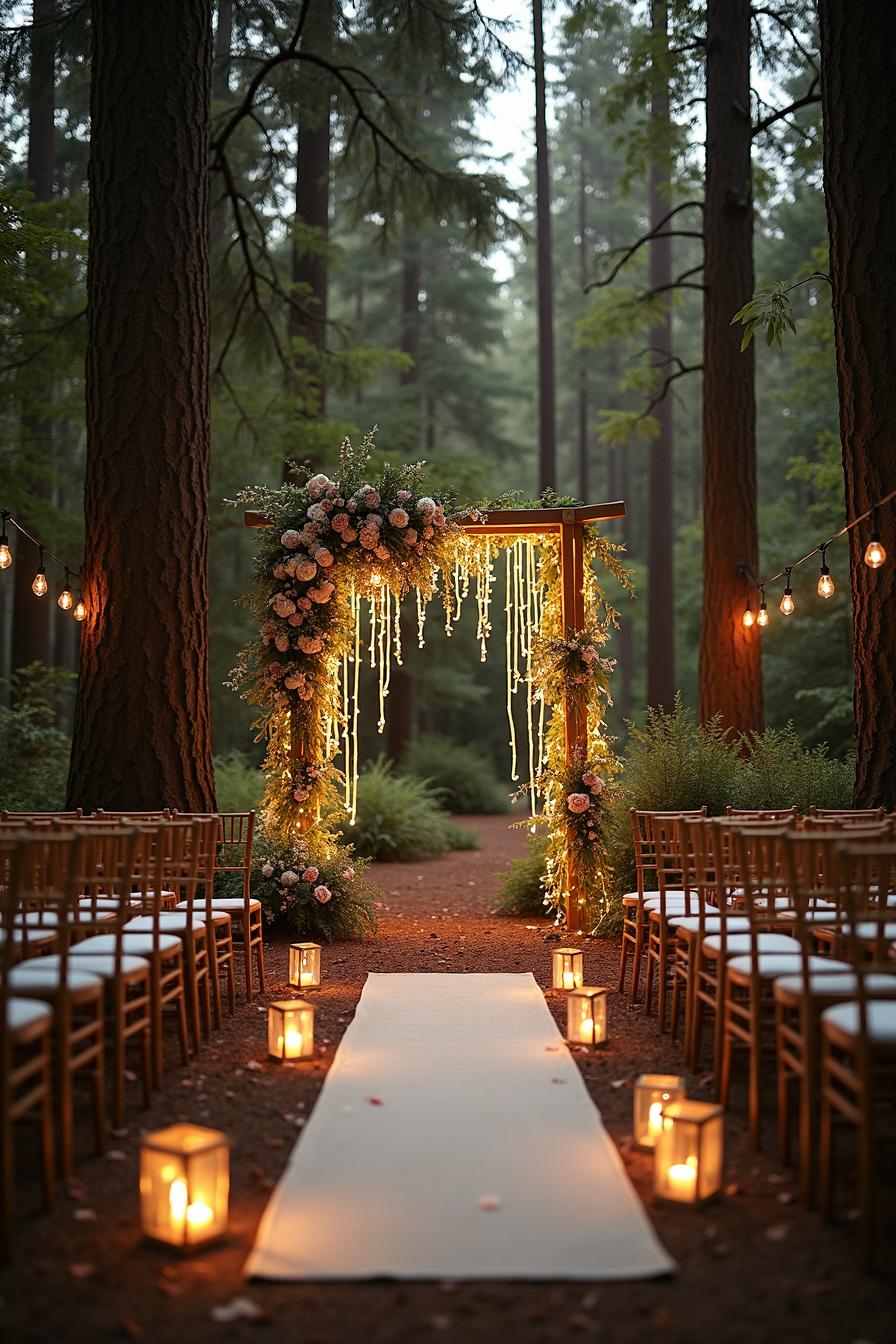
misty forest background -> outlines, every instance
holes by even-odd
[[[340,440],[378,426],[377,449],[392,460],[425,460],[460,499],[536,498],[545,485],[578,500],[626,499],[629,518],[606,529],[627,547],[639,598],[612,593],[624,617],[610,651],[618,660],[609,727],[621,742],[648,702],[650,671],[696,709],[698,636],[703,612],[701,416],[702,294],[697,286],[670,287],[671,347],[658,366],[649,335],[658,315],[645,246],[637,249],[610,284],[598,284],[650,226],[649,166],[662,157],[669,170],[665,209],[701,195],[703,106],[696,6],[672,0],[668,36],[652,31],[646,6],[602,0],[545,10],[556,456],[552,479],[544,480],[544,432],[539,442],[539,344],[534,109],[523,96],[491,102],[502,88],[532,88],[531,6],[521,3],[485,7],[516,24],[482,23],[475,8],[448,27],[422,7],[359,5],[349,32],[331,5],[311,6],[314,49],[353,65],[383,93],[383,115],[408,153],[440,167],[443,176],[402,187],[376,161],[377,143],[357,129],[353,99],[323,67],[282,65],[228,140],[228,200],[218,174],[211,191],[213,378],[210,586],[210,677],[214,751],[260,762],[248,708],[224,686],[250,624],[239,602],[251,569],[254,539],[226,501],[248,482],[280,480],[289,459],[333,467]],[[74,566],[82,554],[89,34],[84,6],[42,31],[37,0],[34,29],[4,43],[0,209],[42,241],[25,267],[2,267],[2,321],[14,336],[0,365],[2,504]],[[822,280],[792,291],[798,333],[782,345],[756,348],[758,510],[762,574],[776,571],[837,527],[844,515],[830,292]],[[799,625],[777,618],[778,591],[767,594],[774,619],[761,637],[766,724],[792,724],[807,747],[823,741],[840,757],[853,749],[850,597],[845,548],[828,556],[839,588],[833,602],[818,602],[812,565],[798,572]],[[410,734],[436,731],[477,746],[506,778],[508,759],[500,637],[489,662],[480,664],[472,610],[449,641],[431,617],[423,651],[409,637],[385,747],[370,716],[362,751],[401,757]],[[752,139],[756,283],[794,282],[827,269],[819,104],[813,97]],[[70,727],[79,630],[68,615],[31,595],[35,548],[16,541],[15,583],[0,584],[1,675],[29,666],[30,706],[54,702],[52,738],[61,761]],[[213,136],[240,104],[259,64],[292,28],[295,6],[276,0],[220,0],[216,8]],[[760,8],[753,22],[753,123],[812,89],[817,52],[810,6],[789,4],[787,24]],[[672,551],[648,556],[659,393],[669,379],[672,490],[652,499],[672,518]],[[496,159],[486,138],[492,107],[525,111],[518,128],[525,180],[510,188],[517,166]],[[699,223],[682,211],[670,249],[673,279],[700,265]],[[670,576],[675,640],[648,625],[648,588]],[[662,72],[671,113],[660,117],[646,65]],[[4,3],[0,13],[10,29],[21,19],[18,5]],[[48,774],[43,805],[62,805]],[[3,245],[18,257],[22,235],[13,231]]]

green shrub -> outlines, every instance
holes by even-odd
[[[356,824],[342,823],[342,832],[359,856],[382,861],[411,861],[456,850],[477,848],[477,840],[471,832],[453,825],[441,807],[439,792],[426,782],[414,776],[394,773],[391,764],[381,757],[367,766],[359,780]]]
[[[546,916],[543,881],[547,844],[544,836],[529,836],[526,856],[509,862],[501,878],[498,894],[500,899],[495,913],[511,915]]]
[[[263,772],[251,763],[245,755],[237,750],[214,757],[214,767],[218,810],[225,812],[246,812],[258,809],[265,782]]]
[[[8,683],[0,683],[0,695],[4,702],[9,695],[11,704],[0,704],[0,807],[12,811],[56,811],[64,809],[70,750],[69,737],[56,727],[57,712],[76,681],[74,674],[58,668],[49,668],[36,663],[15,672]]]
[[[471,815],[498,814],[510,811],[510,792],[497,778],[490,760],[471,747],[437,735],[420,736],[410,747],[401,770],[429,782],[439,790],[442,804],[450,813]]]
[[[692,710],[685,706],[679,692],[671,714],[655,708],[648,708],[643,728],[633,727],[624,759],[622,782],[628,795],[628,807],[655,810],[689,810],[706,805],[709,814],[721,814],[739,794],[738,783],[743,769],[737,743],[727,737],[718,716],[705,725],[698,725]]]
[[[801,813],[806,813],[811,806],[843,808],[852,806],[855,758],[840,760],[831,758],[825,743],[810,749],[804,748],[792,723],[782,730],[770,728],[744,739],[750,755],[741,764],[741,791],[735,803],[740,807],[769,808],[796,805]]]

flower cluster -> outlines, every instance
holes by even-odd
[[[583,770],[577,769],[564,782],[569,789],[565,799],[567,824],[575,827],[580,840],[591,844],[601,839],[602,807],[605,800],[606,786],[604,781],[594,768],[588,767]]]
[[[364,877],[365,861],[355,859],[349,846],[323,839],[313,832],[293,844],[271,843],[265,834],[261,837],[252,873],[252,895],[261,901],[267,923],[297,936],[315,935],[326,939],[359,936],[372,930],[375,924],[372,906],[372,889]]]
[[[569,632],[562,638],[541,638],[537,640],[533,652],[538,682],[554,702],[563,695],[576,707],[587,704],[595,695],[603,695],[609,704],[609,677],[615,665],[614,660],[603,658],[600,653],[601,646],[606,643],[608,633],[607,629],[593,628],[579,632]]]

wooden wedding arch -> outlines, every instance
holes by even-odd
[[[585,530],[589,525],[623,518],[627,514],[624,500],[572,507],[504,509],[489,510],[485,521],[461,518],[455,521],[468,532],[476,535],[559,536],[562,616],[566,631],[580,632],[585,626],[584,578]],[[587,719],[582,710],[568,703],[565,707],[565,759],[570,762],[587,748]],[[567,904],[567,926],[571,927],[578,909],[579,879],[570,860],[567,882],[569,897]],[[244,525],[254,529],[271,526],[271,520],[261,511],[245,511]]]

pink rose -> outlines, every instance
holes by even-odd
[[[307,867],[302,874],[302,880],[308,883],[315,883],[319,876],[319,870],[315,867]]]
[[[342,534],[343,540],[348,543],[355,541],[358,536],[357,530],[352,528],[346,527]]]
[[[410,526],[404,535],[404,542],[405,546],[416,546],[417,542],[417,529]]]
[[[296,578],[303,582],[309,582],[315,578],[317,571],[317,567],[315,563],[311,561],[306,561],[298,567]]]
[[[325,568],[331,567],[334,558],[332,554],[327,548],[320,547],[315,554],[315,559],[318,565]]]
[[[281,536],[281,544],[288,549],[297,549],[301,542],[300,533],[294,529],[286,529]]]
[[[581,814],[587,811],[590,805],[590,801],[587,794],[579,793],[571,793],[567,798],[567,807],[569,811],[575,814]]]
[[[388,516],[389,522],[395,527],[401,529],[406,528],[409,522],[409,515],[404,509],[396,507],[391,510]]]
[[[411,493],[406,490],[399,490],[397,493],[397,498],[399,502],[404,503],[411,499]]]
[[[384,545],[381,544],[376,546],[375,551],[376,556],[382,561],[387,561],[390,557],[389,549]]]
[[[344,533],[349,525],[349,519],[348,514],[344,512],[333,514],[331,521],[331,525],[334,531],[338,533]]]
[[[320,903],[325,904],[331,900],[332,894],[328,888],[324,885],[315,886],[314,895],[315,897]]]

